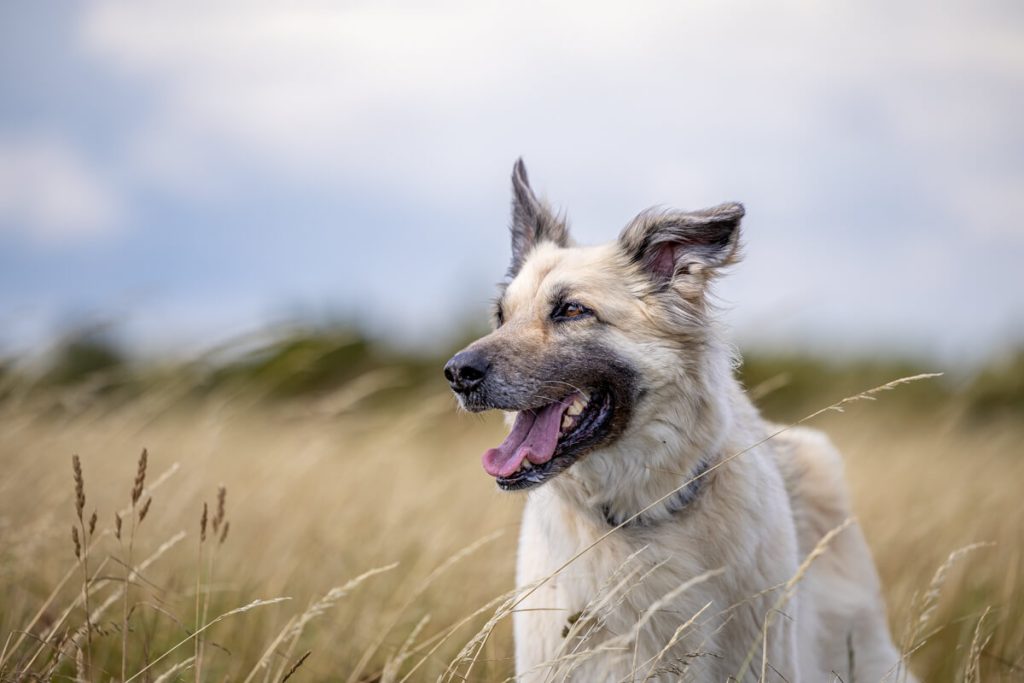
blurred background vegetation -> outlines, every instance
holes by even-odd
[[[182,406],[222,392],[245,394],[265,404],[324,400],[361,377],[374,377],[374,388],[365,398],[365,406],[392,405],[445,387],[440,369],[450,354],[482,333],[482,329],[467,329],[449,349],[421,351],[400,349],[349,323],[279,325],[240,337],[185,358],[138,357],[120,342],[113,325],[94,325],[69,331],[50,350],[28,357],[0,357],[0,400],[21,400],[50,405],[52,410],[73,410],[76,405],[115,406],[142,393],[157,390],[180,401]],[[766,416],[775,420],[794,420],[835,400],[896,378],[945,369],[925,360],[886,354],[832,357],[745,350],[737,373]],[[967,424],[1024,418],[1024,343],[975,367],[954,368],[937,381],[909,385],[887,399],[905,413],[958,419]]]

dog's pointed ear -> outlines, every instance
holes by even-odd
[[[624,229],[619,238],[619,244],[631,261],[639,265],[659,286],[666,286],[684,276],[702,283],[719,268],[739,260],[740,223],[745,211],[740,203],[726,203],[711,208],[693,212],[649,210],[639,215]]]
[[[564,219],[555,215],[548,206],[538,199],[530,187],[524,162],[520,157],[515,163],[512,174],[512,205],[511,230],[512,256],[508,274],[512,278],[517,274],[531,251],[541,242],[548,241],[562,247],[570,246],[568,227]]]

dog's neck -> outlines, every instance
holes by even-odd
[[[663,512],[670,516],[674,516],[683,513],[698,497],[704,489],[712,469],[716,463],[715,458],[705,457],[700,460],[687,479],[681,486],[651,505],[652,508],[663,504]],[[606,504],[601,507],[600,512],[609,527],[620,527],[634,528],[652,526],[659,521],[654,515],[648,516],[648,509],[642,509],[626,517],[619,517],[612,510],[611,505]]]
[[[653,389],[634,417],[634,423],[616,443],[592,453],[552,483],[559,496],[578,507],[591,512],[590,516],[603,525],[648,526],[666,521],[685,513],[699,497],[707,493],[708,484],[715,475],[714,466],[728,455],[729,436],[741,421],[757,418],[732,372],[731,357],[726,353],[713,353],[704,357],[698,367],[680,371],[674,381]]]

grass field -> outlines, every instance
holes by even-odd
[[[495,611],[494,601],[513,588],[513,566],[521,498],[500,494],[479,467],[479,454],[503,435],[500,419],[455,414],[452,401],[439,385],[427,383],[393,403],[372,396],[389,378],[376,370],[317,398],[267,404],[242,391],[181,398],[163,387],[118,401],[77,400],[71,391],[57,404],[8,399],[0,404],[0,633],[4,681],[28,673],[65,678],[85,669],[94,681],[121,680],[140,672],[139,680],[195,680],[195,655],[200,654],[202,680],[282,681],[300,661],[290,680],[435,680]],[[1024,681],[1024,425],[1014,415],[978,422],[947,400],[925,410],[907,408],[896,391],[816,420],[844,450],[856,510],[879,565],[898,641],[918,625],[911,667],[925,681]],[[509,619],[501,619],[480,651],[469,680],[501,680],[512,674]],[[92,638],[85,638],[81,563],[76,560],[71,527],[86,535],[93,509],[99,515],[88,557]],[[147,563],[130,582],[127,602],[116,595],[124,589],[132,521],[150,496],[153,500],[131,543],[131,564]],[[236,607],[281,597],[290,599],[225,617],[193,639],[196,625]],[[84,477],[83,523],[77,520],[71,454],[79,454]],[[147,472],[134,517],[130,507],[141,448],[148,448]],[[945,564],[937,600],[923,599],[935,573]],[[218,488],[226,487],[225,515],[214,533]],[[204,502],[208,505],[206,542],[199,541]],[[114,537],[115,512],[122,510],[121,541]],[[985,543],[948,561],[949,554],[974,543]],[[385,568],[346,588],[353,578]]]

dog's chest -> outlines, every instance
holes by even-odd
[[[599,660],[602,667],[631,671],[633,667],[653,658],[675,636],[688,652],[697,650],[698,628],[691,634],[675,634],[687,615],[697,614],[708,602],[722,603],[714,580],[696,584],[690,590],[678,591],[679,587],[706,571],[700,558],[659,546],[658,539],[635,533],[617,533],[596,542],[609,530],[564,509],[564,504],[552,496],[532,496],[524,515],[518,559],[518,585],[530,593],[517,608],[515,619],[517,661],[538,663],[562,660],[575,664],[574,655],[600,646],[609,649]],[[691,667],[693,674],[702,668],[699,662]],[[633,633],[642,624],[642,633]],[[707,632],[698,637],[706,641]]]

